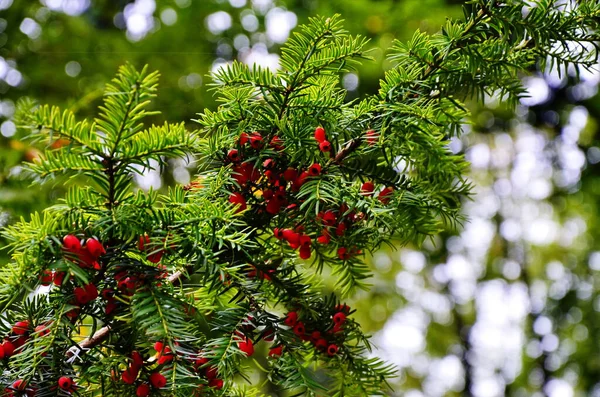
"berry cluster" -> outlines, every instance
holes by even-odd
[[[144,368],[146,366],[142,354],[137,351],[133,351],[131,354],[131,362],[126,370],[122,372],[121,377],[122,381],[126,384],[132,385],[137,383],[136,392],[136,397],[145,397],[149,396],[152,390],[158,390],[164,388],[167,383],[166,377],[158,371],[145,371]],[[144,371],[144,376],[140,376],[140,371]],[[162,349],[162,344],[158,347]],[[157,363],[161,364],[160,359]]]
[[[300,214],[303,201],[297,193],[310,178],[316,178],[326,172],[324,166],[316,162],[305,169],[300,168],[291,164],[285,153],[284,142],[277,136],[268,139],[266,134],[255,132],[251,134],[242,133],[234,148],[229,149],[222,160],[232,165],[233,177],[236,182],[228,201],[237,206],[238,213],[252,207],[255,221],[262,216],[266,217],[265,221],[279,214],[286,215],[280,218],[280,224],[296,218]],[[286,228],[274,228],[274,234],[277,239],[287,241],[291,249],[299,251],[299,256],[303,259],[309,259],[315,247],[315,241],[323,246],[329,244],[335,234],[338,246],[337,255],[340,260],[347,260],[361,252],[357,248],[345,246],[344,237],[352,227],[357,226],[367,218],[366,214],[350,209],[344,204],[338,208],[321,211],[314,220]],[[317,127],[313,133],[319,149],[323,154],[332,153],[332,146],[323,127]],[[361,196],[374,196],[376,186],[373,181],[365,181],[361,187]],[[384,204],[388,204],[394,189],[386,186],[376,197]],[[373,130],[368,130],[365,139],[370,146],[380,139]],[[267,279],[270,274],[260,274],[258,272],[251,275]],[[329,161],[325,167],[333,166]]]

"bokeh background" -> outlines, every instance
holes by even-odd
[[[421,247],[407,247],[375,253],[370,260],[374,273],[371,290],[358,292],[349,302],[366,331],[372,333],[376,354],[398,365],[398,377],[392,380],[390,395],[411,397],[432,396],[600,396],[600,208],[600,145],[597,134],[600,110],[598,69],[575,76],[573,70],[532,70],[522,79],[530,94],[513,110],[488,97],[485,105],[471,103],[472,120],[465,120],[464,133],[448,145],[454,153],[464,153],[473,165],[470,174],[476,194],[463,204],[468,221],[461,230],[441,235]],[[215,108],[207,73],[234,59],[277,69],[279,49],[294,28],[313,15],[343,14],[348,31],[369,37],[374,60],[339,79],[348,92],[348,101],[377,90],[379,80],[389,65],[384,56],[393,39],[408,40],[415,30],[437,31],[446,18],[461,18],[463,1],[441,0],[0,0],[0,227],[55,202],[62,194],[60,182],[35,187],[22,171],[21,162],[35,158],[38,149],[27,142],[11,120],[17,99],[24,96],[71,109],[82,117],[93,116],[105,84],[124,61],[162,71],[159,96],[153,107],[163,113],[153,121],[185,121],[194,130],[194,117],[206,107]],[[151,171],[137,181],[141,189],[162,188],[175,183],[188,183],[194,174],[194,163],[175,161],[165,171]],[[8,260],[6,251],[0,251],[0,265]]]

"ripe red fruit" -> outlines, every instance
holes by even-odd
[[[266,212],[272,215],[275,215],[279,213],[281,209],[282,205],[278,200],[274,199],[268,201],[266,208]]]
[[[310,246],[301,246],[299,252],[299,254],[300,258],[306,260],[310,258],[311,256],[311,250]]]
[[[138,386],[136,390],[136,396],[139,397],[145,397],[149,396],[150,392],[150,387],[148,384],[144,383]]]
[[[25,321],[19,321],[14,324],[12,328],[12,332],[16,335],[25,335],[28,331],[28,329],[30,324],[28,320],[23,320]]]
[[[2,343],[2,347],[4,352],[5,357],[10,357],[14,354],[15,348],[14,344],[11,342],[7,340],[6,340]]]
[[[287,168],[283,173],[283,178],[287,181],[289,182],[294,180],[296,179],[298,175],[298,171],[296,169],[292,168]]]
[[[394,189],[391,187],[386,187],[379,193],[378,198],[381,203],[385,205],[388,204],[391,198]]]
[[[268,354],[271,357],[280,357],[282,354],[283,347],[282,346],[279,346],[271,348]]]
[[[272,169],[276,164],[275,160],[271,158],[267,158],[263,163],[263,168],[269,170],[267,169]]]
[[[333,322],[337,325],[342,325],[346,320],[346,315],[340,311],[333,316]]]
[[[284,229],[282,233],[284,238],[290,245],[295,244],[293,245],[299,244],[300,236],[299,234],[289,229]]]
[[[322,152],[330,152],[332,148],[332,146],[330,142],[326,140],[319,144],[319,150]]]
[[[313,176],[317,176],[321,174],[321,165],[317,163],[315,163],[311,165],[308,170],[309,175]]]
[[[316,344],[317,343],[320,338],[321,340],[321,335],[320,331],[313,331],[311,334],[310,338],[311,342]]]
[[[66,391],[70,390],[73,385],[73,383],[72,379],[66,376],[61,376],[58,381],[58,385],[62,390],[66,390]]]
[[[326,140],[326,133],[323,127],[317,127],[315,130],[314,134],[314,138],[320,143]]]
[[[270,146],[274,148],[275,150],[279,151],[284,149],[283,140],[277,136],[275,136],[271,139],[270,144]]]
[[[89,238],[86,242],[85,246],[90,255],[95,259],[96,259],[107,252],[106,251],[103,245],[97,240],[93,238]]]
[[[228,159],[233,162],[236,162],[240,160],[240,158],[239,153],[237,149],[230,149],[227,154]]]
[[[240,350],[248,356],[251,356],[254,352],[254,346],[252,341],[247,337],[246,337],[240,342],[238,342],[238,346]]]
[[[121,377],[123,382],[127,384],[133,384],[137,378],[138,372],[135,368],[129,367],[123,372]]]
[[[133,351],[131,354],[132,362],[132,366],[139,368],[140,368],[143,366],[144,362],[142,355],[138,352],[137,351]]]
[[[293,332],[298,336],[304,336],[306,331],[304,324],[302,322],[298,322],[293,328]]]
[[[165,376],[158,372],[155,372],[150,375],[149,380],[153,387],[160,389],[161,388],[165,387],[167,383]]]
[[[47,335],[50,333],[49,324],[41,324],[37,326],[36,326],[34,330],[34,333],[38,336],[42,337]]]
[[[89,301],[96,299],[98,296],[98,292],[97,287],[93,284],[91,283],[84,286],[84,289],[86,293],[87,297]]]
[[[315,346],[318,350],[324,351],[327,347],[327,341],[323,338],[321,338],[316,341]]]
[[[304,183],[306,182],[306,178],[310,175],[309,172],[305,171],[303,171],[294,181],[292,185],[292,189],[295,191],[299,191],[299,190]]]
[[[209,362],[209,359],[205,357],[200,357],[196,359],[194,363],[196,367],[196,368],[200,368],[205,365],[205,364]]]
[[[324,245],[329,244],[331,240],[331,238],[328,231],[325,228],[317,239],[317,242]]]
[[[218,368],[213,366],[206,369],[206,377],[209,379],[214,379],[216,378],[218,374]]]
[[[337,218],[334,212],[330,210],[324,212],[321,218],[324,225],[329,226],[331,226],[335,224]]]
[[[0,360],[4,359],[5,355],[4,349],[2,344],[0,344]]]
[[[329,356],[334,356],[338,351],[338,346],[334,344],[330,344],[327,348],[327,352]]]
[[[232,193],[229,198],[230,203],[238,205],[239,207],[236,211],[236,212],[240,212],[246,209],[247,207],[246,201],[242,194],[238,192],[234,193]]]
[[[158,352],[159,353],[163,353],[164,343],[160,341],[156,341],[153,346],[154,350]]]
[[[240,145],[244,145],[248,142],[249,138],[248,134],[244,132],[243,131],[240,135],[239,142]]]
[[[309,235],[301,235],[299,239],[299,244],[300,242],[301,247],[306,248],[307,246],[309,249],[312,244],[312,241]]]
[[[222,389],[223,385],[223,380],[219,379],[211,379],[209,382],[208,386],[219,390]]]
[[[343,236],[347,228],[346,224],[342,222],[336,228],[336,235],[338,236]]]
[[[276,239],[281,240],[284,238],[284,231],[283,229],[275,228],[273,231]]]
[[[53,283],[57,286],[61,286],[65,277],[66,273],[64,272],[58,272],[54,273]]]
[[[72,235],[68,235],[63,238],[63,248],[68,251],[73,253],[77,252],[81,250],[81,245],[80,241],[76,236]]]
[[[53,280],[54,276],[52,271],[48,269],[47,269],[43,271],[41,277],[40,275],[41,285],[44,286],[49,286],[50,284]]]
[[[350,254],[346,248],[344,247],[340,247],[337,252],[338,256],[341,260],[346,260],[350,258]]]
[[[267,342],[272,342],[274,339],[274,331],[271,329],[267,329],[263,334],[262,339]]]
[[[162,351],[158,353],[158,357],[157,362],[160,364],[164,364],[169,362],[173,360],[173,356],[171,348],[169,346],[165,346]]]
[[[249,139],[250,145],[252,148],[257,150],[261,148],[263,139],[261,135],[257,132],[254,132],[250,137]]]
[[[27,385],[23,380],[19,379],[14,382],[13,383],[11,387],[15,390],[19,391],[23,391],[26,389]]]
[[[293,311],[288,313],[284,322],[286,326],[293,327],[297,324],[298,320],[298,316],[297,312]]]
[[[361,187],[361,193],[365,195],[370,195],[373,193],[375,185],[374,184],[372,181],[366,181],[368,182],[364,182]]]
[[[379,137],[375,131],[371,129],[366,132],[366,139],[369,145],[371,146],[376,144],[378,140]]]

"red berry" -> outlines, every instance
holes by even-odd
[[[321,165],[317,163],[315,163],[310,166],[308,170],[309,175],[313,176],[317,176],[320,175],[321,171]]]
[[[278,200],[273,199],[268,201],[266,208],[266,212],[272,215],[275,215],[279,213],[281,209],[282,205]]]
[[[262,339],[267,342],[272,342],[274,339],[274,331],[271,329],[267,329],[263,334]]]
[[[312,244],[312,241],[309,235],[301,235],[299,239],[300,246],[305,248],[308,247],[309,249]]]
[[[298,316],[297,312],[293,311],[288,313],[284,322],[286,326],[293,327],[297,324],[298,320]]]
[[[238,342],[238,346],[241,351],[247,355],[245,356],[251,356],[254,352],[254,347],[253,343],[251,339],[247,337],[244,337],[243,341]]]
[[[375,131],[373,130],[368,130],[366,133],[366,137],[367,141],[370,146],[375,145],[377,142],[379,137]]]
[[[211,379],[209,382],[208,386],[219,390],[222,389],[223,385],[223,380],[219,379]]]
[[[284,229],[282,233],[283,233],[283,236],[289,244],[299,244],[300,239],[300,235],[297,233],[289,229]]]
[[[302,322],[298,322],[293,328],[293,332],[298,336],[304,336],[306,331],[304,324]]]
[[[285,169],[287,170],[283,172],[283,177],[287,182],[293,181],[297,178],[298,174],[298,172],[296,169],[292,168]]]
[[[135,383],[136,377],[137,379],[138,372],[135,368],[129,367],[123,372],[121,377],[123,382],[126,384],[131,384]]]
[[[14,382],[13,381],[12,388],[15,390],[22,391],[26,389],[27,385],[23,380],[19,379]]]
[[[346,224],[342,222],[336,228],[336,235],[338,236],[343,236],[347,228]]]
[[[280,357],[282,354],[283,347],[282,346],[279,346],[271,348],[268,354],[271,357]]]
[[[311,334],[310,338],[311,342],[316,344],[317,343],[320,338],[321,340],[321,335],[320,331],[313,331]]]
[[[334,212],[330,210],[324,212],[321,218],[324,225],[329,226],[331,226],[335,224],[337,218]]]
[[[138,386],[136,390],[136,396],[139,397],[145,397],[149,396],[150,392],[150,387],[148,384],[144,383]]]
[[[311,250],[310,246],[306,247],[307,246],[301,246],[299,252],[299,254],[300,258],[306,260],[310,258],[311,256]]]
[[[73,252],[77,252],[81,250],[81,245],[80,241],[76,236],[72,235],[68,235],[63,238],[63,247],[68,251]]]
[[[334,356],[338,351],[338,346],[334,344],[330,344],[327,348],[327,352],[329,356]]]
[[[158,389],[165,387],[167,383],[165,376],[158,372],[155,372],[150,375],[149,380],[153,387],[157,388]]]
[[[240,135],[239,140],[239,144],[242,145],[246,145],[244,144],[248,143],[249,137],[247,133],[243,132]]]
[[[65,277],[66,273],[64,272],[57,272],[54,274],[53,283],[57,286],[61,286]]]
[[[381,203],[385,205],[389,203],[390,200],[394,190],[392,187],[385,187],[379,194],[378,198]]]
[[[138,249],[141,251],[145,251],[146,245],[150,243],[150,238],[147,234],[143,234],[145,235],[140,236],[138,242]]]
[[[322,152],[330,152],[332,148],[332,146],[330,142],[326,140],[324,141],[322,141],[319,145],[319,150]]]
[[[87,250],[94,259],[96,259],[102,255],[103,255],[107,252],[106,251],[103,245],[97,240],[93,238],[89,238],[86,242],[86,246],[85,244]]]
[[[235,162],[239,161],[240,160],[239,153],[237,149],[232,149],[228,151],[227,156],[230,161]]]
[[[322,232],[322,234],[317,238],[317,242],[324,245],[329,244],[331,240],[331,238],[328,231],[325,228]]]
[[[372,181],[366,181],[368,182],[364,182],[361,187],[361,193],[365,195],[370,195],[373,193],[375,185],[374,184]]]
[[[268,170],[274,168],[276,164],[275,160],[270,158],[267,158],[263,163],[263,168]]]
[[[279,151],[284,149],[283,140],[277,136],[275,136],[271,139],[270,144],[270,146]]]
[[[62,376],[64,377],[60,377],[58,381],[58,386],[63,390],[70,390],[73,385],[73,383],[72,379],[66,376]]]
[[[159,353],[163,353],[164,343],[160,341],[156,341],[153,346],[154,350],[158,352]]]
[[[323,338],[321,338],[316,341],[315,346],[318,350],[324,351],[327,347],[327,341]]]
[[[91,283],[84,286],[84,288],[89,302],[90,301],[95,300],[98,296],[98,292],[97,287],[93,284]]]
[[[247,207],[246,201],[242,194],[238,192],[235,193],[232,193],[229,198],[229,202],[233,204],[237,205],[240,207],[235,211],[238,212],[245,210]]]
[[[216,379],[216,378],[218,374],[218,368],[213,366],[206,369],[206,377],[209,379]]]
[[[345,322],[346,318],[346,315],[340,311],[333,316],[333,322],[337,325],[341,325]]]
[[[2,345],[4,352],[5,357],[10,357],[14,354],[15,348],[14,344],[11,342],[7,340],[5,340],[2,344]]]
[[[314,138],[320,143],[326,140],[326,133],[323,127],[317,127],[315,130],[314,134]]]
[[[346,260],[350,258],[350,255],[348,251],[345,247],[340,247],[337,252],[338,256],[341,260]]]
[[[249,139],[250,143],[250,146],[254,149],[259,149],[262,147],[262,143],[263,139],[261,135],[257,132],[256,132],[252,134]]]
[[[48,269],[47,269],[43,271],[41,277],[40,275],[41,285],[44,286],[49,286],[50,284],[53,280],[54,276],[52,271]]]
[[[275,228],[273,232],[274,232],[274,236],[279,240],[282,240],[284,237],[284,231],[283,229]]]
[[[144,362],[142,355],[138,352],[137,351],[133,351],[131,354],[132,362],[132,366],[139,368],[140,368],[143,366]]]
[[[47,335],[50,333],[49,324],[41,324],[37,326],[36,326],[34,330],[34,333],[38,336],[42,337]]]
[[[294,181],[292,185],[292,189],[295,191],[298,191],[305,182],[307,177],[310,175],[309,172],[305,171],[303,171]]]
[[[23,320],[25,321],[20,321],[16,322],[12,328],[12,332],[16,335],[25,335],[28,331],[29,325],[30,325],[28,320]]]
[[[5,355],[5,353],[4,348],[2,344],[0,344],[0,360],[4,359]]]
[[[194,363],[195,363],[196,368],[200,368],[209,362],[209,359],[205,357],[200,357],[196,359]]]

